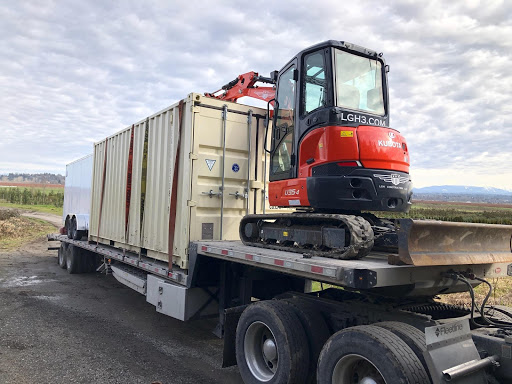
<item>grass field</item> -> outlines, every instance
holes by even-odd
[[[32,240],[45,235],[50,232],[54,232],[55,228],[50,224],[45,221],[37,219],[24,217],[20,216],[16,210],[2,210],[0,213],[0,252],[11,251]]]
[[[49,213],[57,215],[62,216],[63,212],[63,207],[57,207],[50,205],[33,205],[15,204],[9,203],[4,200],[0,199],[0,207],[3,207],[11,209],[16,209]]]
[[[53,192],[61,191],[64,189],[64,185],[60,184],[50,184],[32,183],[14,182],[0,181],[0,188],[3,187],[12,187],[27,188],[31,189],[35,188],[36,189],[40,189],[48,191],[55,191]]]
[[[27,184],[23,187],[18,187],[14,186],[8,187],[0,185],[0,206],[15,209],[22,209],[62,215],[62,209],[64,197],[64,188],[53,185],[44,185],[40,186]]]
[[[385,213],[378,216],[393,218],[406,218],[427,219],[462,222],[470,222],[494,224],[505,224],[512,225],[512,206],[508,205],[501,205],[469,203],[435,202],[420,201],[414,202],[408,214],[393,214]]]
[[[499,305],[512,306],[512,277],[506,277],[498,279],[499,278],[490,279],[489,281],[493,287],[493,291],[488,301],[488,305]],[[469,293],[454,293],[456,294],[440,295],[438,301],[451,304],[459,305],[463,305],[467,307],[471,307],[471,299]],[[477,304],[481,304],[488,292],[488,285],[482,284],[474,289]]]

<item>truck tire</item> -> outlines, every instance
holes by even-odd
[[[73,241],[74,240],[80,240],[82,237],[82,231],[79,231],[77,228],[77,222],[75,217],[73,217],[71,221],[71,225],[72,229],[71,233]]]
[[[71,220],[68,215],[65,222],[66,233],[68,238],[71,239],[72,239],[72,233]]]
[[[295,298],[296,299],[287,299],[283,300],[291,305],[299,319],[305,331],[308,341],[310,361],[309,367],[309,371],[306,383],[316,383],[316,370],[319,356],[324,345],[331,335],[331,333],[324,318],[314,305],[306,301]]]
[[[73,245],[68,245],[68,253],[66,261],[67,271],[71,274],[75,274],[82,273],[82,269],[83,259],[81,248]]]
[[[270,384],[302,384],[306,382],[309,364],[309,353],[306,335],[300,321],[292,308],[289,304],[277,301],[262,301],[248,306],[241,315],[236,332],[236,360],[244,383],[249,384],[265,383]]]
[[[370,325],[347,328],[334,334],[326,343],[320,355],[317,373],[319,384],[331,384],[356,382],[361,383],[414,384],[429,384],[429,378],[422,364],[408,345],[396,335],[387,329]]]
[[[402,322],[389,321],[387,322],[383,322],[372,324],[380,327],[387,329],[392,332],[399,337],[408,345],[418,358],[421,362],[430,379],[430,382],[432,382],[430,374],[423,354],[426,349],[426,341],[424,332],[421,331],[413,326]]]
[[[66,243],[61,243],[58,252],[58,262],[59,266],[63,269],[67,268],[67,264],[68,244]]]

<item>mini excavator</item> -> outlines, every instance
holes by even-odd
[[[397,239],[393,221],[380,219],[370,212],[382,211],[395,212],[407,212],[411,204],[412,186],[409,174],[409,154],[405,138],[396,130],[389,127],[389,101],[387,75],[389,69],[380,53],[347,42],[330,40],[305,49],[296,55],[279,71],[272,72],[270,77],[264,77],[253,71],[239,76],[216,92],[204,94],[210,97],[236,102],[239,98],[247,96],[266,101],[272,123],[269,154],[270,160],[268,197],[270,206],[296,208],[296,213],[280,214],[246,215],[240,223],[240,239],[246,244],[266,248],[295,251],[299,248],[310,254],[345,259],[363,258],[372,248],[397,249]],[[261,87],[255,83],[267,83],[272,85]]]

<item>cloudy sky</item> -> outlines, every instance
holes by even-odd
[[[23,1],[0,2],[0,172],[65,172],[65,164],[91,152],[93,143],[179,100],[191,92],[213,91],[240,74],[252,70],[265,75],[281,67],[296,53],[309,45],[329,39],[349,41],[383,53],[390,67],[391,125],[407,137],[412,162],[411,172],[415,186],[458,184],[512,188],[512,1],[476,1],[321,1],[274,2],[206,1],[82,1]]]

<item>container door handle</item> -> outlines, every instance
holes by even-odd
[[[240,194],[239,191],[234,192],[236,193],[229,193],[229,195],[234,196],[238,201],[239,197],[241,199],[245,199],[247,198],[246,194]]]
[[[222,197],[222,191],[217,192],[213,192],[213,190],[208,191],[210,192],[202,192],[203,195],[208,195],[211,199],[213,196],[217,196],[218,198]]]

